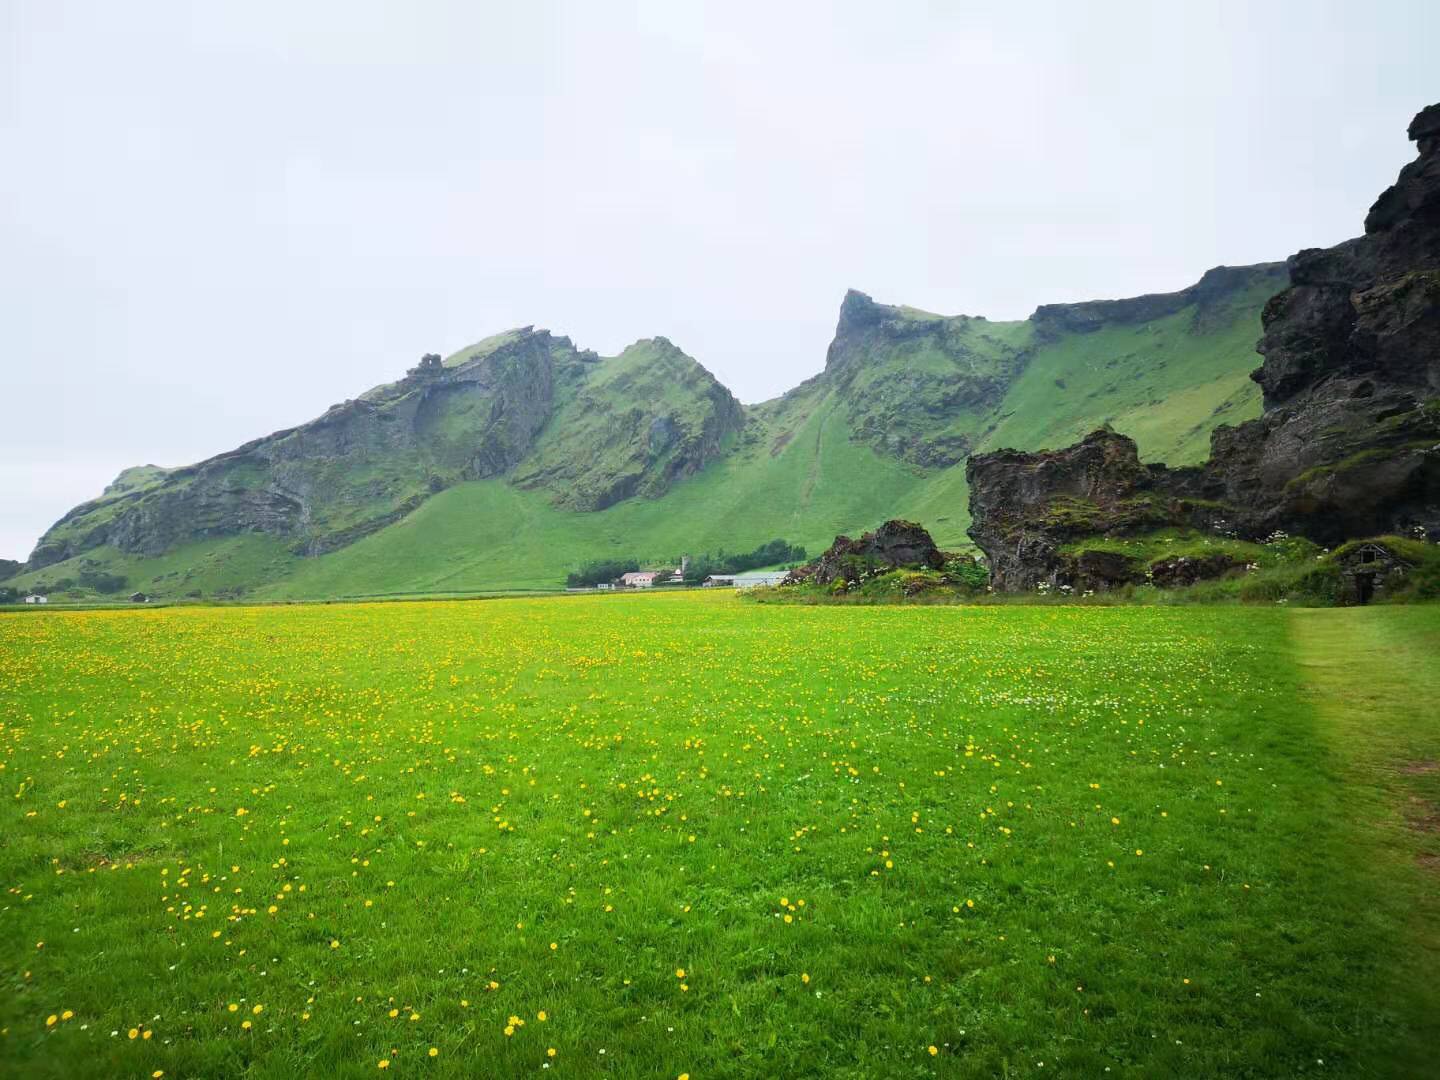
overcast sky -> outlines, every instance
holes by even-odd
[[[1270,260],[1359,233],[1364,211],[1412,153],[1403,131],[1418,108],[1440,98],[1440,3],[796,3],[488,3],[483,0],[0,1],[0,556],[25,558],[41,531],[131,463],[186,464],[309,417],[405,370],[426,350],[446,353],[503,328],[535,323],[608,355],[640,337],[668,335],[748,402],[773,396],[820,369],[845,288],[941,312],[1024,318],[1037,304],[1179,289],[1213,265]]]

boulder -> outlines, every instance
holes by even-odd
[[[1042,584],[1103,589],[1137,581],[1134,569],[1094,552],[1086,552],[1095,559],[1084,567],[1061,550],[1079,539],[1095,536],[1122,537],[1169,526],[1222,528],[1226,511],[1195,496],[1201,477],[1197,469],[1173,469],[1140,463],[1135,441],[1108,429],[1100,429],[1069,448],[1031,453],[1007,450],[972,457],[967,465],[972,523],[969,533],[988,558],[992,587],[998,591],[1031,590]]]
[[[782,584],[793,584],[805,581],[828,585],[837,580],[853,583],[872,573],[901,567],[939,569],[944,565],[944,557],[927,531],[916,523],[891,519],[875,530],[855,539],[842,535],[816,560],[790,572]]]
[[[1218,579],[1243,570],[1245,564],[1222,552],[1201,556],[1178,556],[1164,559],[1151,564],[1150,571],[1153,584],[1161,588],[1175,588],[1189,586],[1201,581]]]

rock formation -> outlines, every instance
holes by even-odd
[[[869,573],[901,567],[940,569],[944,564],[944,557],[927,531],[913,522],[889,520],[874,531],[863,534],[858,540],[841,535],[817,560],[789,572],[783,584],[810,582],[824,585],[840,579],[852,584]]]
[[[992,587],[998,591],[1030,590],[1041,583],[1066,584],[1079,589],[1103,589],[1135,581],[1135,568],[1119,559],[1093,557],[1083,566],[1061,549],[1083,537],[1128,535],[1174,525],[1208,528],[1224,527],[1223,511],[1198,497],[1200,470],[1141,464],[1134,440],[1104,428],[1066,449],[1035,453],[1006,450],[972,457],[967,467],[972,521],[970,536],[988,557]]]
[[[75,507],[44,535],[27,563],[31,571],[68,559],[103,544],[127,553],[157,555],[194,540],[257,532],[283,538],[294,553],[313,556],[347,545],[407,515],[430,496],[458,482],[507,474],[538,449],[557,412],[579,401],[592,417],[605,411],[589,389],[612,362],[575,348],[569,339],[527,327],[485,341],[446,362],[429,353],[401,379],[334,406],[316,420],[254,441],[192,466],[168,470],[148,466],[126,469],[99,499]],[[606,440],[640,447],[630,458],[575,455],[592,489],[659,494],[674,478],[699,468],[719,452],[720,442],[744,420],[739,404],[701,367],[666,341],[665,362],[640,393],[624,397],[606,420]],[[577,488],[578,477],[566,476],[547,486],[544,478],[531,478],[560,504]]]
[[[1263,390],[1265,411],[1259,419],[1213,431],[1211,459],[1201,467],[1170,470],[1140,463],[1132,441],[1099,431],[1069,449],[1038,453],[1003,451],[972,458],[966,469],[971,483],[972,538],[988,554],[995,588],[1024,589],[1066,571],[1059,548],[1084,534],[1121,535],[1179,523],[1259,540],[1277,528],[1327,543],[1385,532],[1425,533],[1440,538],[1440,104],[1422,110],[1408,129],[1420,152],[1374,205],[1365,221],[1365,235],[1332,248],[1303,250],[1288,261],[1290,286],[1271,299],[1263,312],[1262,367],[1251,375]]]

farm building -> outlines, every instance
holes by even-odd
[[[639,571],[624,573],[619,580],[619,584],[623,587],[636,588],[649,588],[653,586],[658,575],[656,571]]]
[[[31,594],[24,597],[25,604],[48,604],[48,597],[40,594]]]
[[[1345,603],[1366,605],[1377,596],[1383,596],[1387,587],[1391,587],[1414,566],[1382,540],[1361,543],[1339,553],[1337,560],[1342,575],[1342,596]]]
[[[751,572],[723,575],[710,575],[702,584],[707,587],[727,586],[739,589],[745,589],[763,586],[778,585],[787,575],[787,571],[775,572]]]
[[[130,602],[143,603],[148,602],[148,596],[142,592],[137,592],[130,595],[129,598]]]

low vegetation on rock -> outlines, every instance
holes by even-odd
[[[996,590],[1029,590],[1038,586],[1110,589],[1139,583],[1140,566],[1113,551],[1082,543],[1085,536],[1125,537],[1177,526],[1252,542],[1280,530],[1329,546],[1382,533],[1440,541],[1440,248],[1440,104],[1423,110],[1408,129],[1420,152],[1370,209],[1363,236],[1326,250],[1303,250],[1288,262],[1291,285],[1266,304],[1260,350],[1265,362],[1252,376],[1264,391],[1264,412],[1254,421],[1214,429],[1210,459],[1195,467],[1142,466],[1134,441],[1104,429],[1065,449],[1034,453],[1007,450],[978,455],[967,462],[972,523],[969,534],[986,554]],[[1214,558],[1205,565],[1157,567],[1163,580],[1223,576],[1229,570]],[[1323,594],[1317,580],[1306,591]]]

